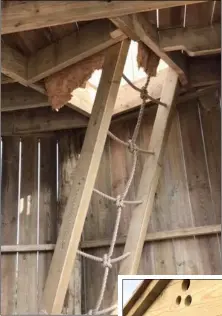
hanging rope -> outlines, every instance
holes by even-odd
[[[116,242],[123,208],[124,208],[126,204],[140,204],[144,201],[131,201],[125,200],[133,180],[135,174],[138,156],[138,152],[154,155],[154,153],[140,148],[136,145],[136,141],[138,136],[142,120],[147,98],[158,104],[166,107],[167,105],[153,98],[148,94],[147,90],[150,80],[150,76],[148,76],[145,85],[141,89],[137,87],[123,74],[123,78],[127,81],[130,86],[140,93],[140,97],[142,101],[139,112],[136,124],[133,133],[132,138],[127,140],[127,142],[120,139],[109,131],[108,134],[112,139],[122,145],[126,146],[129,150],[129,151],[133,156],[133,160],[132,167],[129,178],[124,189],[122,193],[116,197],[113,197],[94,188],[94,192],[107,199],[115,203],[117,208],[117,212],[115,224],[112,236],[111,242],[108,253],[107,253],[102,257],[95,256],[84,252],[80,250],[76,250],[78,254],[88,259],[101,263],[104,269],[104,273],[101,288],[98,299],[96,303],[95,309],[90,309],[86,315],[102,315],[107,314],[111,312],[117,308],[117,304],[112,306],[101,310],[100,309],[104,296],[107,285],[109,272],[113,265],[114,264],[126,259],[130,254],[129,252],[121,255],[115,258],[112,258]],[[39,312],[43,314],[47,314],[46,310]]]
[[[140,108],[139,113],[132,137],[127,142],[120,139],[109,131],[108,134],[112,139],[122,145],[126,146],[129,150],[133,157],[133,162],[132,167],[129,178],[127,182],[124,190],[122,194],[118,195],[117,197],[113,197],[94,188],[94,192],[107,199],[116,203],[117,209],[117,214],[113,233],[111,242],[108,253],[104,254],[102,258],[80,251],[77,252],[86,258],[93,260],[97,262],[101,262],[104,269],[104,273],[100,293],[98,299],[96,303],[95,309],[91,309],[88,313],[88,315],[99,315],[110,312],[116,308],[116,305],[110,307],[106,309],[100,310],[107,284],[109,272],[113,264],[125,259],[131,254],[129,253],[124,254],[116,258],[112,258],[116,242],[123,208],[124,208],[126,204],[141,204],[143,201],[129,201],[125,200],[133,180],[135,174],[138,155],[138,152],[140,152],[153,155],[154,153],[140,148],[136,145],[136,141],[138,136],[142,120],[147,99],[150,99],[156,103],[161,105],[166,106],[166,104],[156,100],[149,96],[147,90],[150,80],[150,76],[148,76],[145,85],[140,89],[133,85],[131,81],[123,74],[123,78],[128,82],[128,84],[140,93],[140,97],[142,101]]]

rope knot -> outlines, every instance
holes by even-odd
[[[93,315],[94,313],[93,309],[92,309],[88,311],[88,315]]]
[[[147,90],[145,86],[141,88],[140,97],[143,101],[145,101],[149,98]]]
[[[137,146],[136,145],[132,140],[133,139],[130,139],[126,142],[128,143],[129,151],[132,153],[136,151],[137,150]]]
[[[116,206],[119,208],[123,208],[125,205],[123,200],[121,196],[122,195],[118,195],[116,198]]]
[[[103,259],[103,267],[106,268],[106,267],[110,269],[112,268],[111,260],[109,256],[106,254],[104,254]]]

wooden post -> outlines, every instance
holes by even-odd
[[[148,150],[155,153],[153,155],[149,155],[146,160],[143,169],[137,195],[136,200],[141,200],[144,202],[137,206],[133,211],[129,229],[124,250],[124,254],[130,252],[130,256],[121,263],[120,268],[119,275],[128,275],[137,274],[138,269],[144,243],[148,226],[151,213],[153,208],[154,198],[158,183],[161,167],[160,163],[166,138],[169,128],[169,119],[171,112],[172,114],[173,103],[178,83],[178,76],[175,71],[169,68],[167,73],[160,100],[168,105],[167,107],[159,106],[157,112],[151,136]],[[116,303],[117,295],[117,287],[114,294],[114,300]],[[114,315],[117,314],[115,310]]]
[[[70,193],[65,210],[57,242],[52,260],[43,295],[43,309],[49,314],[57,314],[61,313],[62,307],[72,271],[83,228],[89,205],[100,162],[116,99],[130,42],[129,40],[126,40],[111,47],[106,54],[101,78],[92,113],[87,130],[80,158],[76,168]]]

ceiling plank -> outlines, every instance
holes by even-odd
[[[28,63],[28,82],[33,83],[57,72],[67,67],[103,50],[125,39],[127,37],[121,32],[116,33],[116,28],[108,21],[97,21],[90,23],[80,29],[78,33],[76,32],[63,38],[57,42],[50,45],[40,50],[29,58]]]
[[[163,30],[159,31],[159,44],[162,49],[166,52],[174,51],[178,50],[182,50],[186,51],[189,56],[199,56],[220,53],[221,49],[221,24],[215,24],[215,25],[203,27],[193,28],[180,28]]]
[[[137,13],[139,14],[134,14],[130,16],[124,16],[110,19],[111,21],[127,35],[131,38],[135,40],[141,41],[147,46],[158,56],[170,66],[178,75],[181,83],[185,85],[188,83],[185,72],[186,70],[182,67],[180,63],[174,61],[164,50],[160,48],[159,44],[158,31],[146,18],[143,13]]]
[[[2,9],[2,26],[1,30],[2,34],[18,32],[69,23],[74,22],[91,20],[115,17],[134,13],[183,5],[188,5],[193,3],[206,2],[199,0],[194,1],[116,1],[109,2],[105,1],[6,1],[5,5]]]

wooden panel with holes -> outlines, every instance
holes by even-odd
[[[147,316],[163,316],[167,315],[174,316],[209,316],[207,315],[216,316],[222,316],[222,280],[175,280],[170,282],[170,283],[147,311],[142,315]]]

